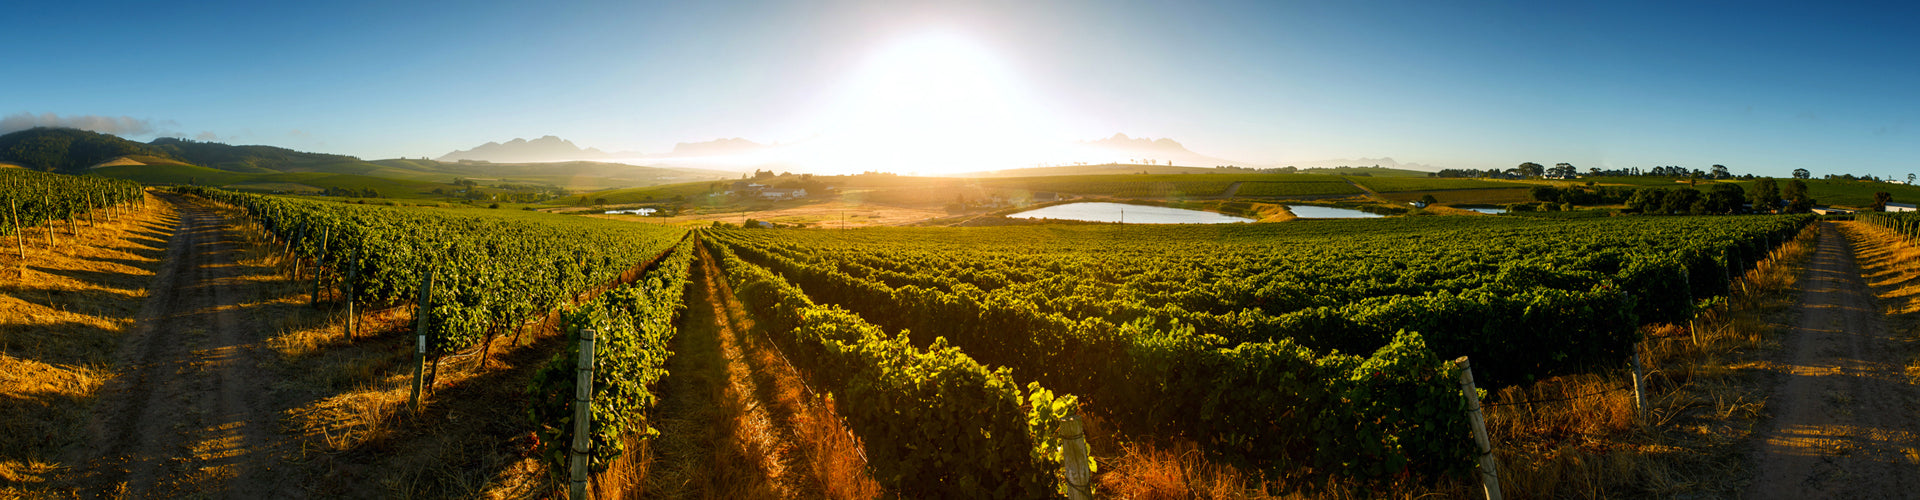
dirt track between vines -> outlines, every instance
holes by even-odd
[[[250,313],[248,303],[257,299],[256,284],[248,278],[256,271],[239,263],[241,248],[231,226],[208,207],[168,193],[159,197],[179,211],[182,220],[167,248],[165,261],[136,320],[135,330],[123,340],[114,358],[126,373],[107,383],[87,427],[87,437],[66,463],[78,464],[68,487],[86,497],[140,497],[282,498],[298,488],[283,476],[287,471],[279,452],[276,414],[261,363],[272,358],[260,342],[267,335],[266,318]]]
[[[1804,275],[1797,317],[1772,368],[1778,381],[1768,403],[1772,419],[1767,430],[1756,438],[1751,462],[1755,467],[1754,481],[1744,495],[1750,498],[1910,498],[1920,491],[1920,455],[1916,451],[1915,415],[1917,391],[1904,374],[1905,351],[1883,317],[1882,307],[1862,279],[1848,234],[1822,222],[1820,244]]]

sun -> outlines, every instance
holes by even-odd
[[[930,174],[1029,166],[1044,159],[1051,145],[1058,140],[1053,117],[1021,87],[1019,80],[992,53],[967,38],[949,34],[932,34],[909,38],[876,51],[849,80],[840,99],[827,114],[819,139],[801,145],[798,160],[823,170],[847,172],[873,170]]]

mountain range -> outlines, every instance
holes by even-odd
[[[417,197],[461,178],[590,190],[729,178],[739,173],[692,168],[658,168],[606,162],[580,161],[541,163],[472,163],[409,159],[363,160],[353,156],[307,152],[262,145],[232,145],[165,137],[142,143],[107,134],[76,129],[41,127],[0,135],[0,164],[11,164],[35,170],[124,178],[151,184],[197,184],[243,189],[300,192],[331,188],[372,189],[384,196]],[[546,138],[522,143],[557,144],[579,150],[563,140]]]
[[[489,142],[471,149],[454,151],[436,158],[437,161],[450,162],[468,160],[500,163],[523,162],[544,162],[574,160],[629,159],[715,156],[741,153],[772,147],[742,138],[721,138],[710,141],[677,143],[670,153],[652,154],[629,151],[607,152],[592,147],[582,148],[571,141],[550,135],[531,140],[516,138],[506,142]]]

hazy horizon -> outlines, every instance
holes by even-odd
[[[604,151],[665,152],[677,143],[736,137],[783,145],[764,158],[824,173],[874,171],[944,173],[1102,160],[1073,145],[1114,135],[1173,139],[1198,155],[1259,166],[1382,156],[1438,168],[1506,168],[1525,161],[1605,168],[1727,165],[1737,172],[1785,177],[1792,169],[1904,177],[1920,155],[1913,133],[1920,69],[1901,62],[1920,42],[1903,27],[1905,10],[1828,5],[1675,6],[1661,3],[1432,5],[1280,3],[1141,4],[988,2],[954,5],[846,2],[806,5],[751,1],[677,5],[586,3],[558,5],[483,2],[452,9],[417,4],[107,5],[32,4],[15,7],[18,26],[0,39],[28,48],[0,92],[0,129],[62,124],[142,139],[170,136],[380,158],[438,156],[492,142],[552,135]]]

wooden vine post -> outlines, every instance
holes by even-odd
[[[417,300],[416,313],[416,335],[417,345],[410,404],[414,411],[418,412],[423,379],[427,346],[427,335],[428,319],[431,303],[432,272],[428,271],[422,277],[419,296]]]
[[[1637,342],[1634,346],[1634,353],[1632,357],[1632,366],[1633,370],[1632,377],[1636,423],[1645,424],[1645,405],[1642,391],[1644,374],[1641,362],[1640,346]]]
[[[324,273],[324,269],[321,265],[326,254],[326,250],[327,238],[330,232],[330,227],[323,230],[322,238],[319,241],[319,248],[315,258],[316,262],[312,292],[310,298],[310,307],[318,308],[318,299],[321,289]]]
[[[24,263],[26,259],[26,254],[24,248],[24,239],[22,235],[24,228],[20,225],[20,221],[17,212],[17,203],[10,195],[9,200],[9,209],[12,221],[14,237],[19,254],[20,260],[18,266],[23,277],[24,275]]]
[[[1091,500],[1091,473],[1089,463],[1089,449],[1085,440],[1083,426],[1077,415],[1070,415],[1062,420],[1058,433],[1062,438],[1062,458],[1068,496],[1070,500]]]
[[[573,440],[570,450],[570,481],[571,485],[569,499],[574,500],[587,500],[588,465],[592,444],[589,434],[591,421],[591,395],[594,364],[594,344],[596,333],[593,329],[582,329],[580,335],[580,342],[578,352],[577,374]]]
[[[356,317],[354,309],[354,298],[353,283],[357,275],[359,252],[359,247],[356,247],[347,264],[347,274],[343,284],[345,291],[343,295],[346,309],[347,323],[347,335],[350,340],[356,337]]]
[[[1484,416],[1472,376],[1468,358],[1463,356],[1454,361],[1460,372],[1459,379],[1463,396],[1468,407],[1468,416],[1472,427],[1485,495],[1488,500],[1500,500],[1502,496],[1500,488],[1496,461],[1492,454],[1492,449],[1489,437],[1485,427]]]
[[[49,214],[45,231],[48,243],[48,247],[50,251],[56,246],[53,234],[54,233],[52,216]],[[43,192],[42,195],[42,206],[50,206],[46,196]]]

